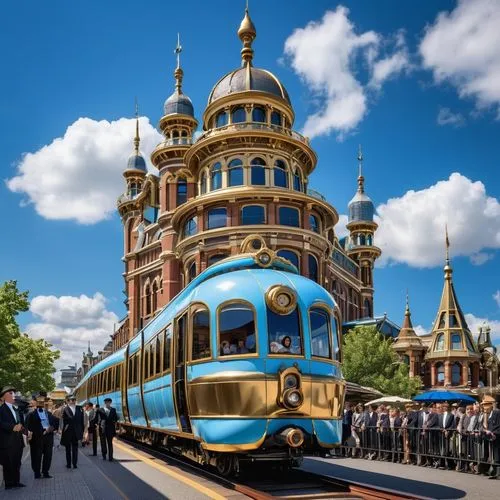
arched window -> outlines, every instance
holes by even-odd
[[[371,317],[371,305],[369,300],[365,298],[364,303],[364,316],[367,317]]]
[[[176,206],[179,206],[187,201],[187,180],[181,177],[177,179],[177,202]]]
[[[251,185],[266,185],[265,166],[265,161],[261,158],[253,158],[251,161]]]
[[[462,348],[461,334],[455,333],[451,335],[451,349],[454,350],[461,350]]]
[[[184,229],[184,237],[194,236],[197,232],[197,217],[195,216],[190,218],[185,222]]]
[[[368,234],[366,238],[366,245],[371,246],[373,241],[372,236],[371,234]]]
[[[219,356],[238,355],[256,353],[255,321],[255,315],[253,309],[249,304],[241,303],[229,304],[221,308],[218,319],[219,331]]]
[[[320,227],[318,219],[318,217],[312,214],[309,215],[309,220],[310,228],[311,230],[317,233],[320,233]]]
[[[288,184],[287,167],[284,161],[280,160],[276,160],[274,167],[274,186],[279,187],[288,188]]]
[[[209,267],[226,258],[228,256],[224,254],[216,254],[211,256],[210,256],[208,260],[207,267]]]
[[[402,357],[402,359],[403,363],[405,363],[408,367],[410,364],[410,359],[408,355],[404,354]]]
[[[207,178],[206,173],[204,170],[201,175],[200,184],[200,194],[206,194],[207,190]]]
[[[296,168],[294,173],[293,180],[293,184],[294,190],[301,192],[303,191],[303,185],[301,176],[300,172],[298,168]]]
[[[359,237],[359,243],[361,246],[365,246],[366,240],[364,233],[363,235],[362,233]]]
[[[138,191],[136,183],[131,183],[130,186],[130,193],[129,193],[132,198],[133,198],[137,195]]]
[[[451,383],[453,386],[457,386],[461,384],[462,366],[460,363],[456,362],[452,365],[451,376]]]
[[[440,329],[445,327],[446,312],[442,312],[439,319],[439,324],[438,328],[440,328]]]
[[[277,126],[281,126],[282,124],[282,118],[280,113],[276,111],[273,111],[271,114],[271,124]]]
[[[440,333],[437,337],[435,346],[436,344],[435,350],[438,351],[443,351],[444,349],[444,334],[442,333]]]
[[[318,282],[318,277],[319,279],[318,272],[318,264],[316,259],[313,255],[309,254],[308,257],[309,274],[309,278],[313,281]]]
[[[210,170],[210,187],[211,191],[221,189],[222,185],[222,171],[221,164],[218,162],[213,165],[212,166]]]
[[[237,107],[232,110],[232,123],[241,123],[246,121],[246,112],[244,107],[240,106],[241,107]]]
[[[241,225],[266,224],[265,211],[265,207],[258,205],[249,205],[241,208]]]
[[[237,158],[230,161],[228,165],[228,186],[236,186],[243,185],[243,165],[240,159]]]
[[[454,313],[450,313],[449,316],[449,328],[453,328],[458,326],[458,324],[456,316]]]
[[[222,111],[218,113],[216,117],[216,127],[218,128],[227,125],[228,119],[227,113],[224,111]]]
[[[299,210],[295,208],[289,207],[279,207],[279,220],[281,225],[285,225],[295,227],[300,227],[299,214]]]
[[[149,284],[145,286],[145,301],[146,311],[146,315],[150,315],[151,313],[151,290]]]
[[[252,111],[252,121],[255,122],[259,122],[264,123],[267,121],[266,118],[266,112],[264,108],[255,106]]]
[[[331,358],[330,345],[330,319],[329,315],[325,310],[318,308],[312,308],[309,313],[310,326],[311,332],[311,352],[312,356],[327,358]]]
[[[277,251],[278,256],[286,259],[289,261],[300,271],[298,255],[294,252],[290,250],[284,249]]]
[[[192,319],[192,360],[211,358],[210,339],[210,320],[209,311],[205,309],[200,309],[193,314]]]
[[[181,144],[187,144],[188,142],[188,138],[187,140],[188,135],[186,131],[182,131],[181,134]]]
[[[157,309],[158,290],[158,286],[156,281],[154,281],[152,287],[152,312],[154,313]]]
[[[436,375],[436,379],[437,385],[444,385],[445,373],[444,365],[441,361],[435,365]]]
[[[179,142],[179,132],[176,130],[174,130],[172,134],[173,144],[178,144]]]
[[[226,208],[221,207],[215,208],[208,211],[207,218],[207,229],[213,229],[222,227],[226,227],[227,213]]]
[[[191,282],[196,276],[196,262],[194,261],[192,261],[188,269],[188,282]]]

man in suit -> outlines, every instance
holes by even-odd
[[[348,455],[348,447],[349,445],[347,441],[351,435],[352,419],[353,412],[351,407],[351,403],[347,402],[345,405],[342,424],[342,446],[343,444],[342,453],[343,457]]]
[[[481,403],[484,413],[483,422],[486,441],[485,446],[485,457],[490,464],[489,475],[489,479],[500,479],[500,410],[495,409],[496,400],[491,396],[485,396]]]
[[[103,458],[105,461],[108,454],[109,461],[113,461],[113,439],[116,434],[116,424],[118,420],[116,409],[111,406],[112,400],[111,398],[104,399],[105,407],[99,409],[98,422],[101,433],[100,437],[101,443],[101,449]]]
[[[88,425],[88,443],[92,442],[92,449],[93,451],[92,456],[97,456],[97,422],[98,416],[95,408],[94,407],[93,403],[89,401],[85,407],[85,412],[87,417]]]
[[[440,451],[441,455],[444,459],[440,461],[440,466],[450,469],[453,467],[452,461],[448,458],[452,453],[452,441],[456,427],[455,423],[456,419],[454,412],[450,411],[449,404],[445,402],[441,406],[442,412],[438,419],[442,430],[441,445]]]
[[[51,464],[54,439],[54,430],[57,430],[59,423],[58,419],[53,416],[51,412],[45,409],[46,393],[40,393],[36,399],[36,408],[29,413],[26,418],[26,428],[31,434],[30,445],[31,463],[35,479],[41,478],[43,473],[43,478],[52,478],[49,473]]]
[[[377,407],[374,405],[369,405],[368,410],[365,415],[365,418],[362,429],[366,432],[367,440],[367,444],[368,452],[366,458],[372,460],[377,457],[378,447],[377,425],[378,419]]]
[[[425,427],[425,431],[428,437],[428,449],[429,455],[427,465],[435,468],[439,467],[438,457],[440,453],[440,422],[441,404],[433,404],[430,409],[430,410]]]
[[[24,433],[24,423],[23,416],[13,404],[16,390],[13,386],[5,386],[0,391],[0,397],[3,401],[0,407],[0,462],[3,467],[3,471],[5,484],[5,489],[10,489],[26,486],[20,480],[20,473],[22,453],[24,446],[23,431]]]
[[[66,467],[71,469],[71,464],[76,470],[78,459],[78,441],[83,440],[84,421],[84,417],[82,408],[76,404],[76,399],[73,395],[69,397],[69,404],[64,409],[62,413],[63,427],[61,439],[61,443],[66,447]]]

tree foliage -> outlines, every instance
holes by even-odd
[[[392,347],[393,340],[384,338],[374,327],[365,327],[351,329],[344,338],[343,371],[345,377],[348,381],[376,389],[387,395],[397,395],[403,397],[410,397],[416,394],[422,383],[419,377],[409,378],[409,367],[399,359]]]
[[[20,292],[17,287],[17,281],[6,281],[0,288],[0,387],[10,384],[14,385],[21,392],[27,394],[42,390],[49,391],[56,386],[52,375],[55,371],[54,363],[59,357],[59,351],[50,350],[52,346],[43,339],[35,340],[26,335],[22,334],[16,319],[20,312],[26,312],[29,308],[28,291]]]

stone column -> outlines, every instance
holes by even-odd
[[[468,383],[468,364],[465,360],[462,365],[462,385],[467,385]]]
[[[431,378],[431,387],[435,387],[437,383],[437,377],[436,366],[434,362],[430,364]]]
[[[477,387],[479,382],[479,364],[478,362],[474,362],[472,366],[472,387]]]
[[[444,385],[451,385],[451,362],[449,361],[445,361],[444,366],[445,366],[445,370]]]

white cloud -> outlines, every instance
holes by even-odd
[[[428,26],[419,48],[425,67],[433,71],[434,78],[437,83],[449,82],[457,88],[460,97],[471,97],[476,99],[476,103],[479,108],[492,105],[498,106],[500,102],[500,25],[500,2],[496,0],[460,0],[453,11],[439,13],[433,25]]]
[[[447,125],[451,125],[455,127],[459,127],[465,125],[465,120],[464,116],[460,113],[453,113],[449,108],[445,107],[440,109],[437,118],[437,123],[442,126]]]
[[[348,222],[348,216],[344,214],[340,214],[342,215],[339,215],[339,220],[334,229],[335,229],[335,233],[338,239],[340,239],[348,235],[349,231],[347,230],[346,226]]]
[[[443,264],[444,256],[444,228],[447,223],[451,247],[451,255],[474,256],[477,262],[479,252],[484,249],[500,249],[500,204],[498,200],[487,195],[484,184],[479,181],[474,182],[459,173],[452,173],[448,180],[440,181],[428,188],[417,191],[410,190],[401,197],[391,199],[377,208],[379,228],[376,234],[376,242],[383,252],[379,264],[396,263],[404,263],[416,267],[430,267]]]
[[[26,198],[20,205],[34,204],[36,211],[45,218],[59,220],[74,220],[83,224],[93,224],[108,218],[116,209],[116,199],[125,189],[124,179],[121,175],[126,166],[127,160],[133,149],[133,138],[135,134],[135,120],[123,118],[110,122],[105,120],[97,121],[87,118],[80,118],[68,127],[63,137],[57,138],[34,153],[26,153],[19,163],[17,175],[6,182],[11,191],[25,194]],[[140,117],[141,149],[149,153],[161,140],[161,136],[149,122],[148,118]]]
[[[493,296],[493,298],[496,302],[499,307],[500,307],[500,290],[497,290]]]
[[[94,354],[95,354],[105,346],[114,330],[114,326],[119,322],[116,314],[106,309],[106,299],[102,294],[96,293],[92,298],[82,294],[78,297],[70,296],[38,296],[32,299],[30,306],[30,311],[37,321],[27,325],[25,330],[32,338],[43,338],[52,344],[57,349],[61,350],[61,357],[56,363],[56,367],[60,369],[76,363],[80,366],[82,359],[82,353],[87,351],[89,340]]]
[[[427,335],[429,332],[430,331],[421,325],[418,325],[414,327],[415,332],[418,336]]]
[[[500,343],[500,321],[494,320],[490,320],[486,318],[477,317],[471,313],[467,313],[465,316],[469,329],[476,339],[479,331],[479,327],[487,325],[491,328],[491,339],[493,344]]]
[[[393,75],[403,70],[408,64],[408,56],[402,32],[396,37],[395,52],[378,59],[383,39],[381,35],[371,30],[357,35],[354,24],[348,19],[349,9],[339,5],[335,11],[327,11],[320,22],[311,22],[304,28],[297,29],[286,39],[284,51],[292,67],[319,100],[320,110],[308,117],[304,127],[304,134],[312,138],[335,131],[340,138],[357,126],[367,112],[367,91],[370,84],[361,82],[355,70],[355,64],[359,55],[367,61],[369,77],[367,81],[375,88],[380,88],[383,82]]]
[[[487,262],[487,261],[491,260],[496,256],[492,253],[480,252],[473,254],[470,256],[470,260],[472,264],[476,266],[480,266]]]

